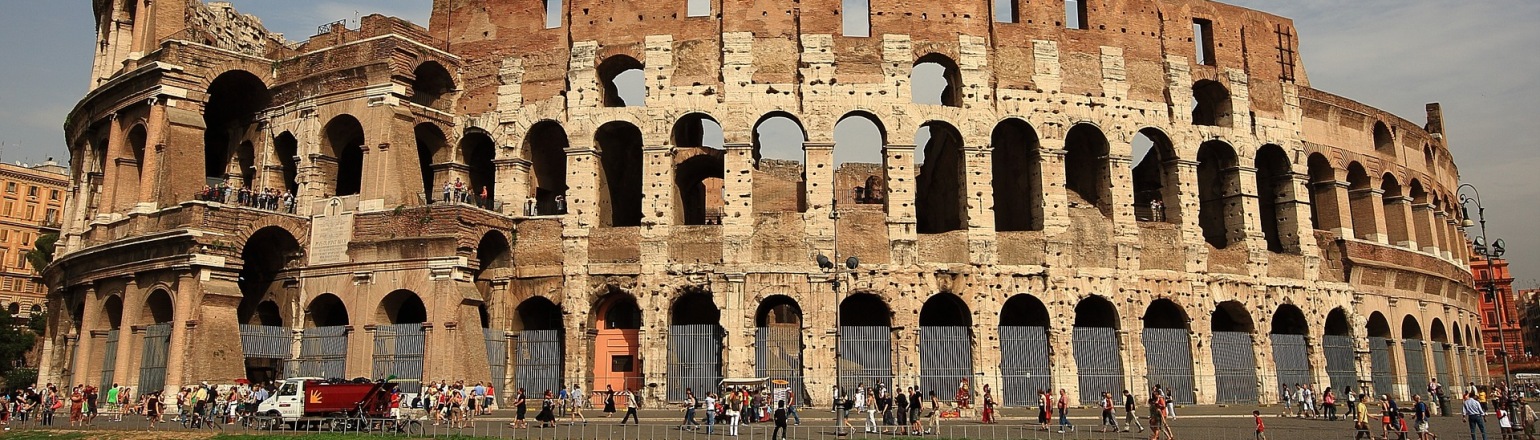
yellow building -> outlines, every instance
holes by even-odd
[[[39,165],[0,163],[0,301],[12,315],[27,316],[30,312],[43,310],[47,290],[32,267],[26,262],[26,254],[32,250],[38,236],[59,232],[68,180],[67,169],[50,159]]]

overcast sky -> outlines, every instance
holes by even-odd
[[[1304,64],[1313,87],[1355,99],[1419,123],[1424,122],[1424,103],[1442,102],[1449,140],[1464,180],[1482,189],[1492,238],[1505,238],[1520,287],[1540,286],[1540,259],[1533,250],[1540,245],[1540,235],[1523,232],[1522,225],[1540,216],[1540,178],[1540,159],[1534,144],[1540,137],[1540,76],[1540,0],[1230,0],[1236,4],[1292,18],[1300,34]],[[48,157],[66,158],[61,127],[66,114],[86,91],[91,61],[94,26],[89,0],[0,0],[6,13],[0,15],[0,117],[0,161],[40,162]],[[337,20],[355,21],[359,16],[379,12],[426,24],[431,0],[235,0],[238,10],[258,15],[270,30],[284,33],[290,40],[301,40],[314,33],[318,25]]]

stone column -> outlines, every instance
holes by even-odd
[[[1144,357],[1145,350],[1142,343],[1143,329],[1129,327],[1125,322],[1125,329],[1118,330],[1118,343],[1120,355],[1124,364],[1124,380],[1130,390],[1141,390],[1147,393],[1153,385],[1148,379],[1148,367]]]
[[[1348,184],[1344,181],[1334,179],[1325,181],[1311,182],[1310,187],[1315,196],[1314,203],[1317,223],[1314,228],[1329,231],[1341,238],[1355,237],[1350,208]]]
[[[1424,202],[1411,204],[1411,214],[1409,218],[1412,219],[1413,230],[1410,236],[1415,245],[1420,245],[1420,250],[1435,255],[1439,255],[1439,246],[1432,232],[1435,228],[1434,221],[1433,209],[1431,204]]]
[[[596,227],[609,221],[600,217],[601,189],[598,184],[600,182],[601,168],[598,163],[600,159],[600,152],[589,146],[572,146],[567,151],[568,162],[567,173],[567,180],[569,188],[566,194],[567,202],[564,224],[565,228],[583,228],[585,238],[587,228]]]
[[[1404,196],[1385,197],[1383,209],[1385,216],[1387,235],[1387,240],[1395,240],[1389,244],[1415,250],[1419,249],[1414,230],[1412,226],[1412,209],[1411,198]]]
[[[892,144],[884,147],[884,163],[887,180],[887,203],[886,207],[889,238],[892,245],[891,264],[898,265],[912,264],[918,261],[918,253],[915,208],[915,176],[914,163],[915,145]]]
[[[726,331],[724,343],[723,368],[723,377],[754,377],[756,356],[755,335],[756,330],[754,316],[756,305],[747,303],[750,296],[745,290],[745,275],[741,273],[731,273],[724,276],[725,282],[720,284],[724,287],[720,293],[723,311],[721,325]]]
[[[148,176],[148,179],[141,178],[138,190],[137,200],[140,205],[135,207],[136,211],[153,210],[159,206],[143,206],[143,203],[157,201],[161,183],[161,170],[163,166],[165,150],[165,133],[167,128],[166,113],[166,102],[163,98],[153,97],[148,100],[149,116],[146,124],[147,136],[144,163],[140,164],[141,170],[141,176]]]
[[[99,356],[104,353],[103,346],[106,335],[105,330],[99,331],[94,328],[95,324],[102,320],[101,304],[96,300],[95,287],[87,287],[82,294],[84,309],[78,333],[77,349],[73,353],[74,357],[71,368],[75,382],[96,385],[100,380],[100,362],[94,362],[98,368],[92,368],[94,356]]]
[[[1388,245],[1389,241],[1385,226],[1385,212],[1382,199],[1384,192],[1372,184],[1367,188],[1354,189],[1349,191],[1353,230],[1356,238]]]
[[[1261,402],[1277,402],[1277,368],[1270,334],[1251,332],[1253,357],[1256,363],[1254,374],[1257,376],[1257,396]],[[1325,375],[1312,377],[1326,378]],[[1309,336],[1306,336],[1308,345]],[[1209,352],[1212,353],[1212,347]]]
[[[534,192],[529,189],[529,172],[531,164],[528,159],[520,158],[510,158],[493,160],[494,174],[494,206],[500,203],[501,207],[498,211],[506,215],[524,216],[524,200]]]
[[[753,258],[751,239],[755,226],[753,197],[755,162],[752,143],[732,143],[725,145],[726,151],[724,158],[724,209],[722,221],[722,259],[724,264],[735,264],[747,262]]]
[[[1217,387],[1216,368],[1213,361],[1212,350],[1213,335],[1210,331],[1196,331],[1191,328],[1211,328],[1209,324],[1202,323],[1207,319],[1200,319],[1189,323],[1189,340],[1194,383],[1196,390],[1194,394],[1194,401],[1199,404],[1214,404],[1217,400]]]
[[[965,163],[964,182],[965,192],[962,206],[966,209],[966,220],[969,254],[969,261],[975,264],[995,264],[998,260],[998,250],[994,209],[995,200],[993,187],[992,150],[986,145],[963,147],[963,153]]]
[[[656,145],[643,147],[642,216],[640,234],[640,263],[650,271],[655,270],[662,271],[669,262],[671,256],[669,243],[671,228],[675,221],[675,208],[673,203],[677,192],[674,181],[674,155],[672,149],[667,146]]]
[[[833,248],[833,239],[834,223],[829,214],[833,211],[837,195],[835,191],[835,166],[833,156],[834,143],[825,142],[804,142],[806,161],[804,166],[805,190],[804,194],[806,210],[803,217],[806,236],[813,248],[828,255],[837,260],[836,255],[830,252]]]
[[[192,355],[188,350],[192,331],[197,327],[195,309],[200,305],[201,289],[192,270],[187,269],[176,272],[177,283],[175,288],[174,307],[167,355],[165,389],[167,395],[174,395],[182,385],[194,382],[197,378],[189,377],[189,366],[187,362]]]

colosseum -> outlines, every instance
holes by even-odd
[[[1310,86],[1291,19],[1205,0],[1020,1],[658,0],[435,0],[428,27],[379,14],[325,25],[303,42],[290,42],[228,4],[181,0],[94,0],[98,41],[90,89],[64,121],[74,183],[57,258],[45,272],[52,311],[41,381],[168,388],[191,383],[306,376],[486,381],[499,389],[633,388],[649,402],[679,401],[686,387],[708,388],[725,378],[767,378],[794,386],[808,402],[826,403],[834,384],[913,384],[949,396],[961,379],[994,386],[1006,405],[1024,405],[1038,388],[1064,389],[1086,401],[1103,391],[1172,387],[1177,401],[1196,404],[1275,402],[1282,384],[1352,387],[1407,397],[1433,378],[1457,384],[1487,375],[1457,195],[1458,177],[1437,103],[1417,123]]]

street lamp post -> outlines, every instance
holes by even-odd
[[[1488,243],[1484,210],[1478,188],[1466,182],[1458,187],[1457,192],[1468,188],[1473,195],[1459,194],[1462,211],[1462,228],[1469,228],[1475,226],[1468,213],[1469,204],[1474,203],[1477,209],[1477,221],[1480,227],[1480,235],[1472,239],[1474,251],[1485,258],[1487,269],[1484,276],[1487,283],[1486,288],[1487,296],[1493,301],[1497,311],[1496,322],[1500,348],[1496,354],[1501,358],[1503,370],[1503,383],[1506,387],[1510,382],[1510,368],[1508,359],[1505,332],[1507,326],[1503,324],[1509,319],[1505,306],[1504,295],[1497,294],[1495,268],[1492,263],[1494,258],[1501,257],[1505,252],[1504,240],[1499,238]]]
[[[828,217],[833,221],[834,258],[833,260],[821,253],[816,256],[815,260],[822,272],[829,275],[829,279],[835,295],[835,315],[836,319],[835,336],[835,351],[834,356],[836,371],[834,385],[842,395],[844,390],[840,383],[841,375],[841,354],[840,345],[842,336],[841,289],[845,277],[854,275],[855,271],[859,266],[859,259],[854,256],[848,257],[841,266],[832,261],[839,259],[838,238],[838,222],[840,218],[840,214],[837,208],[837,200],[831,202],[831,210]],[[839,409],[835,408],[837,416]],[[836,425],[836,430],[840,429]]]

